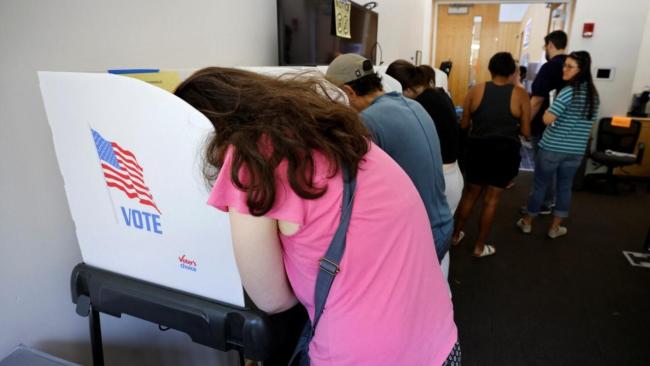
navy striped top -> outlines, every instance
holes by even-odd
[[[592,127],[597,117],[599,102],[596,97],[592,119],[587,119],[588,113],[586,107],[587,101],[586,84],[582,84],[575,90],[569,86],[564,87],[557,96],[548,110],[551,113],[558,117],[556,121],[545,129],[542,139],[539,146],[544,150],[562,153],[584,155]]]

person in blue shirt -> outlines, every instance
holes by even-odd
[[[343,54],[334,59],[327,69],[326,78],[344,91],[352,107],[360,112],[363,121],[372,133],[373,141],[396,161],[412,180],[425,205],[430,222],[439,262],[449,250],[451,236],[453,229],[453,220],[445,194],[445,185],[441,152],[439,138],[434,124],[428,113],[419,103],[396,92],[384,93],[380,77],[374,71],[372,63],[362,56],[355,54]]]
[[[591,58],[589,53],[585,51],[572,52],[566,59],[563,68],[563,78],[567,84],[560,92],[543,116],[543,121],[547,126],[539,145],[539,151],[536,157],[535,166],[533,191],[528,200],[527,214],[517,221],[517,225],[524,234],[531,234],[533,219],[539,214],[547,187],[556,175],[556,205],[553,211],[553,218],[547,235],[553,239],[567,234],[567,228],[560,225],[568,215],[571,199],[572,182],[584,156],[592,127],[597,118],[599,103],[598,93],[594,85],[591,72]]]
[[[531,100],[531,135],[530,139],[534,154],[537,154],[539,150],[539,145],[546,126],[543,121],[543,115],[550,103],[550,92],[558,93],[564,87],[565,83],[562,77],[564,71],[562,71],[566,55],[565,51],[568,39],[566,33],[560,30],[556,30],[548,34],[544,38],[544,45],[545,57],[548,62],[544,63],[539,70],[531,86],[532,95]],[[555,184],[550,184],[547,189],[545,196],[543,205],[540,210],[540,214],[547,215],[551,213],[551,210],[555,203]],[[525,205],[521,210],[525,214]]]

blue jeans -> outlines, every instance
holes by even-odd
[[[543,201],[543,205],[548,208],[552,208],[555,203],[556,195],[556,178],[554,174],[551,179],[552,179],[546,191]],[[531,135],[530,141],[533,149],[534,157],[535,161],[540,150],[539,145],[543,135]],[[528,196],[533,194],[532,189]]]
[[[539,212],[541,206],[544,202],[545,195],[549,186],[552,182],[553,177],[556,176],[556,204],[553,213],[555,217],[566,218],[568,215],[571,199],[571,190],[574,177],[581,163],[583,156],[575,154],[570,154],[548,151],[540,148],[535,160],[534,183],[533,190],[529,197],[527,210],[529,215],[535,217]]]

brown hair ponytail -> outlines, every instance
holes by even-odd
[[[386,74],[396,79],[401,85],[404,90],[409,89],[414,89],[421,86],[427,88],[433,87],[435,84],[435,72],[430,66],[424,65],[416,66],[405,60],[397,60],[390,64],[386,71]]]

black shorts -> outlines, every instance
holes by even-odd
[[[520,156],[520,143],[514,139],[506,138],[476,138],[470,137],[467,142],[466,149],[466,158],[465,167],[466,175],[465,179],[469,183],[483,186],[487,185],[501,188],[505,188],[518,174],[521,157]]]

